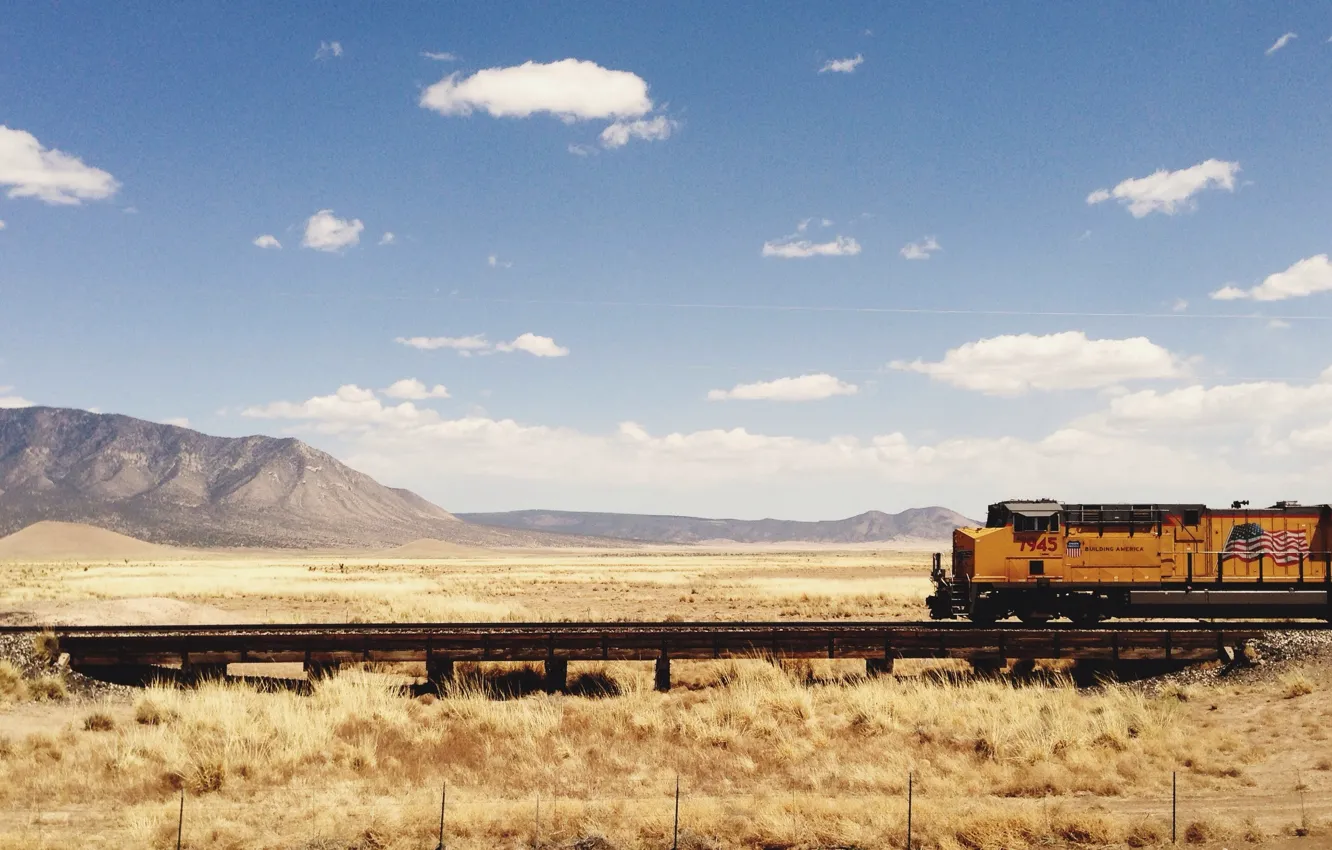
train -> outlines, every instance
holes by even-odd
[[[1073,504],[1043,499],[1007,501],[989,505],[985,527],[963,527],[954,531],[950,566],[945,566],[943,553],[935,554],[932,575],[934,592],[926,601],[933,619],[967,619],[981,626],[1014,616],[1027,624],[1042,624],[1061,617],[1087,627],[1107,618],[1332,618],[1332,506],[1279,502],[1270,507],[1250,509],[1247,501],[1236,501],[1227,508],[1210,508],[1201,504]]]

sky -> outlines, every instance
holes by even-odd
[[[295,435],[390,485],[410,488],[454,512],[540,508],[820,520],[939,503],[978,517],[987,503],[1017,497],[1083,502],[1332,500],[1332,10],[1317,4],[1131,4],[669,4],[325,3],[321,5],[33,3],[10,8],[0,26],[0,406],[48,405],[120,413],[221,435]]]

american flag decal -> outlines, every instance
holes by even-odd
[[[1307,556],[1309,549],[1305,531],[1266,531],[1257,523],[1246,523],[1233,526],[1224,548],[1224,555],[1250,562],[1257,560],[1260,556],[1271,559],[1278,565],[1288,566],[1298,563],[1302,555]]]
[[[1065,545],[1065,553],[1067,558],[1079,558],[1082,554],[1081,550],[1082,544],[1080,540],[1068,540]]]

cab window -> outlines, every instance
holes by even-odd
[[[1046,532],[1059,531],[1059,519],[1058,514],[1051,514],[1047,516],[1028,516],[1020,514],[1014,514],[1014,532]]]

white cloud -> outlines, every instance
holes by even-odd
[[[382,236],[378,243],[380,246],[384,246],[394,244],[396,241],[396,237],[394,233],[390,232],[385,232]]]
[[[599,153],[596,147],[589,145],[572,143],[567,146],[569,153],[582,157],[587,157]]]
[[[425,89],[420,98],[420,105],[444,115],[469,115],[475,109],[482,109],[494,117],[527,117],[537,113],[548,113],[567,120],[635,118],[646,114],[653,109],[646,81],[632,72],[608,69],[589,61],[569,58],[546,64],[529,61],[517,66],[484,69],[469,76],[452,74]]]
[[[0,220],[0,231],[4,230],[5,229],[7,225],[6,224],[3,220]]]
[[[1091,340],[1081,331],[1070,331],[1042,336],[1028,334],[999,336],[971,342],[947,351],[940,362],[892,361],[889,368],[921,373],[954,386],[996,396],[1017,396],[1033,390],[1064,390],[1109,387],[1125,381],[1181,377],[1188,371],[1171,352],[1143,337],[1120,339]]]
[[[302,245],[306,247],[328,252],[336,252],[359,243],[361,233],[364,229],[363,223],[358,219],[349,220],[337,218],[331,209],[323,209],[311,216],[307,221]]]
[[[1272,422],[1288,418],[1332,413],[1332,382],[1322,380],[1303,386],[1276,381],[1260,381],[1207,387],[1195,385],[1167,391],[1145,390],[1119,396],[1111,400],[1106,415],[1107,424],[1120,427],[1175,426],[1181,425],[1229,427],[1237,423]]]
[[[1292,327],[1290,323],[1281,319],[1274,318],[1269,320],[1266,326],[1268,329],[1277,330],[1281,330],[1288,329]]]
[[[669,138],[672,132],[678,126],[677,122],[660,115],[648,119],[618,120],[606,127],[599,136],[602,146],[611,149],[622,147],[632,139],[653,140],[663,140]]]
[[[927,236],[920,240],[908,243],[900,249],[900,255],[909,260],[928,260],[933,253],[942,250],[935,237]]]
[[[819,73],[835,72],[836,73],[853,73],[858,66],[864,62],[863,55],[857,54],[855,57],[829,60],[819,69]]]
[[[858,391],[857,386],[840,380],[829,374],[820,373],[800,376],[779,378],[772,381],[739,384],[729,390],[717,389],[710,391],[706,397],[710,400],[748,400],[803,401],[819,400],[842,395],[855,395]]]
[[[266,249],[281,249],[282,247],[278,239],[274,236],[270,234],[264,234],[255,238],[252,242],[255,246]]]
[[[188,417],[174,417],[174,418],[163,419],[163,424],[184,428],[188,428],[190,424]]]
[[[433,411],[417,409],[410,401],[387,407],[380,402],[373,391],[353,384],[342,385],[333,395],[315,397],[300,403],[280,401],[266,405],[247,407],[240,412],[242,416],[255,418],[319,420],[339,425],[368,424],[403,425],[418,424],[438,417]]]
[[[79,158],[54,149],[44,148],[33,134],[0,125],[0,185],[10,186],[7,194],[9,198],[32,197],[53,205],[76,205],[85,200],[107,199],[118,190],[119,184],[110,173],[84,164]]]
[[[802,237],[813,219],[805,219],[797,224],[795,233],[764,243],[761,252],[761,256],[787,259],[808,258],[818,256],[854,256],[861,252],[861,246],[854,238],[837,235],[830,241],[818,243]]]
[[[397,381],[383,390],[383,394],[391,398],[411,400],[444,399],[451,397],[445,385],[439,384],[429,387],[418,379],[412,378],[405,378]]]
[[[314,58],[317,60],[322,60],[339,57],[343,56],[343,47],[339,41],[333,41],[329,42],[321,41]]]
[[[407,338],[403,337],[395,338],[397,343],[421,350],[451,349],[464,353],[487,350],[491,347],[484,335],[472,335],[461,337],[424,337],[420,336]]]
[[[449,349],[458,351],[463,357],[476,354],[524,352],[540,357],[561,357],[569,354],[569,349],[558,345],[552,338],[527,332],[520,335],[510,342],[489,343],[485,335],[474,335],[462,337],[396,337],[397,343],[421,350]]]
[[[458,56],[450,52],[439,52],[423,51],[420,55],[424,58],[435,61],[453,62],[458,61]]]
[[[1140,218],[1155,212],[1171,215],[1181,211],[1193,209],[1196,205],[1192,199],[1194,195],[1208,188],[1219,188],[1234,192],[1235,176],[1240,170],[1239,163],[1210,159],[1191,167],[1175,171],[1159,170],[1146,177],[1124,180],[1112,189],[1099,189],[1089,194],[1086,200],[1088,204],[1097,204],[1114,198],[1125,205],[1134,217]]]
[[[1217,300],[1253,299],[1259,301],[1275,301],[1315,294],[1332,290],[1332,265],[1327,254],[1320,254],[1296,262],[1284,271],[1271,274],[1258,285],[1247,290],[1229,284],[1211,293],[1210,297]]]
[[[1287,32],[1282,35],[1265,51],[1265,55],[1269,56],[1280,50],[1289,44],[1293,40],[1299,36],[1294,32]]]
[[[34,406],[34,402],[20,396],[8,394],[15,389],[11,386],[0,386],[0,409],[7,409],[22,408]]]
[[[1178,298],[1172,303],[1171,308],[1172,312],[1183,312],[1188,309],[1189,303],[1185,298]]]
[[[510,268],[514,264],[510,261],[504,261],[499,259],[497,255],[493,254],[489,254],[487,260],[488,266],[492,268]]]
[[[569,354],[569,349],[558,345],[551,337],[541,336],[529,332],[522,334],[509,343],[498,343],[493,347],[497,352],[512,352],[521,351],[540,357],[562,357]]]

